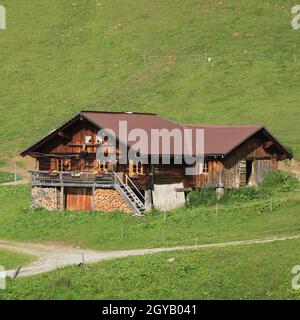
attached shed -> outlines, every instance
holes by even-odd
[[[216,187],[221,184],[226,188],[240,187],[250,185],[256,185],[261,182],[266,173],[277,170],[279,161],[293,158],[291,153],[265,126],[209,126],[189,125],[185,127],[196,129],[195,128],[204,129],[205,145],[205,163],[203,172],[196,176],[192,184],[197,187]]]

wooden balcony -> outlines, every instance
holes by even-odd
[[[112,188],[114,185],[114,176],[112,172],[108,172],[101,174],[95,174],[92,172],[77,172],[67,171],[53,172],[43,171],[31,170],[31,184],[32,186],[69,187],[91,187]]]

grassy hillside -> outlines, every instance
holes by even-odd
[[[292,290],[291,285],[292,278],[296,275],[291,273],[293,266],[299,264],[300,240],[288,240],[288,241],[215,249],[192,250],[173,252],[108,261],[103,262],[83,268],[76,266],[62,269],[42,275],[8,281],[6,290],[1,290],[0,299],[296,299],[300,298],[299,290]]]
[[[1,4],[7,6],[7,30],[0,30],[0,70],[1,78],[0,95],[1,129],[0,153],[4,156],[10,156],[80,109],[149,111],[158,113],[165,117],[186,123],[224,123],[228,124],[251,123],[264,123],[300,157],[300,104],[298,94],[300,69],[300,31],[293,31],[290,25],[291,16],[290,11],[295,1],[277,0],[264,1],[230,0],[217,1],[197,0],[137,0],[51,0],[1,0]],[[207,63],[206,56],[212,58],[212,63]]]
[[[238,200],[231,203],[218,204],[217,211],[215,204],[199,204],[194,208],[183,208],[169,212],[165,218],[163,212],[152,212],[139,219],[123,213],[77,212],[48,212],[44,210],[29,210],[30,187],[22,185],[18,186],[0,186],[0,195],[1,210],[0,219],[0,239],[40,242],[63,242],[70,245],[107,251],[112,250],[187,245],[223,242],[299,234],[299,209],[300,195],[296,192],[281,192],[262,198],[246,199],[242,194]]]

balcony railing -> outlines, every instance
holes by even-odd
[[[98,185],[110,187],[114,184],[114,177],[112,172],[107,172],[102,174],[90,172],[80,172],[64,171],[54,172],[31,170],[33,171],[29,171],[31,174],[31,184],[34,186],[91,186]]]

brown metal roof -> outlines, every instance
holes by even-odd
[[[82,117],[93,124],[100,129],[109,129],[114,130],[120,142],[125,142],[126,138],[121,136],[119,132],[119,121],[127,121],[128,131],[139,128],[145,130],[148,135],[148,144],[150,148],[151,129],[167,129],[170,131],[174,129],[179,129],[183,134],[184,128],[191,129],[204,129],[204,138],[205,144],[204,149],[205,155],[211,155],[222,156],[226,155],[250,137],[260,130],[265,130],[280,146],[282,150],[292,156],[289,152],[267,129],[260,125],[242,126],[222,126],[200,125],[181,125],[169,120],[162,118],[155,114],[147,113],[113,112],[81,111],[66,121],[41,139],[31,145],[20,153],[23,157],[28,154],[49,140],[56,136],[57,132],[63,130]],[[174,150],[173,138],[170,143],[171,155]],[[193,132],[193,150],[196,150],[195,145],[195,130]],[[137,141],[128,141],[127,145],[132,146]]]
[[[242,126],[221,126],[199,125],[185,125],[186,128],[195,129],[204,129],[204,153],[207,155],[223,155],[227,154],[232,150],[239,145],[248,138],[264,127],[262,125]]]
[[[135,138],[132,142],[131,140],[126,141],[127,137],[123,137],[119,132],[119,121],[127,121],[127,130],[128,134],[131,130],[138,129],[143,129],[147,133],[148,141],[148,149],[150,152],[151,140],[151,130],[156,129],[160,130],[162,129],[166,129],[170,131],[174,129],[178,129],[183,132],[184,127],[172,121],[164,119],[160,117],[155,114],[135,113],[128,113],[124,112],[116,113],[103,113],[87,111],[82,111],[81,115],[88,120],[100,128],[113,130],[120,141],[127,144],[129,146],[133,146],[137,142]],[[170,142],[170,153],[174,155],[174,142],[172,139]],[[162,154],[161,145],[160,143],[158,153],[152,152],[152,154]],[[147,154],[144,151],[143,154]]]

